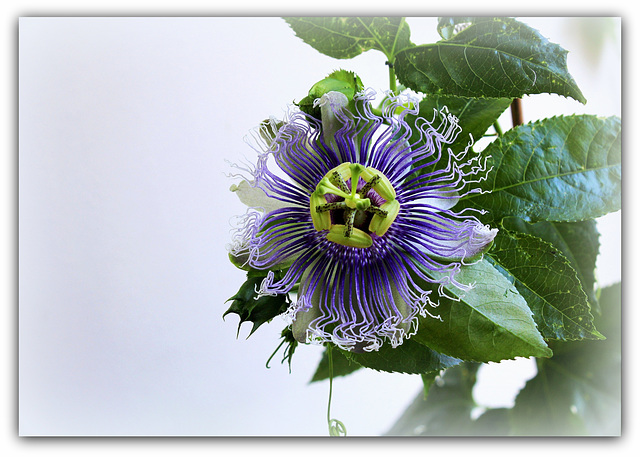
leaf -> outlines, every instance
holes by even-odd
[[[621,208],[621,120],[615,116],[603,119],[590,115],[578,115],[551,118],[513,128],[493,142],[485,149],[485,153],[491,156],[489,163],[493,168],[486,180],[474,185],[486,193],[472,194],[463,198],[466,204],[489,211],[494,220],[515,216],[530,222],[545,220],[557,222],[567,222],[593,219]]]
[[[509,217],[502,221],[504,227],[509,230],[532,234],[550,243],[564,255],[575,270],[590,303],[591,309],[599,313],[599,307],[595,289],[595,272],[596,262],[599,251],[599,234],[594,220],[589,220],[577,222],[549,222],[543,221],[531,224],[517,218]]]
[[[233,300],[231,305],[227,311],[223,314],[223,318],[230,313],[235,313],[240,317],[240,321],[238,325],[238,333],[243,322],[249,321],[254,323],[249,335],[250,336],[263,324],[271,320],[276,316],[285,312],[289,305],[288,295],[284,294],[272,296],[263,296],[258,298],[257,290],[268,272],[266,271],[250,270],[247,275],[247,279],[236,294],[227,301]]]
[[[472,394],[472,390],[476,380],[476,374],[479,364],[469,363],[468,362],[446,370],[440,381],[432,385],[425,400],[422,391],[398,420],[385,435],[390,436],[432,436],[473,435],[473,424],[470,414],[475,405]]]
[[[375,49],[384,53],[391,62],[397,52],[413,45],[410,41],[410,30],[404,18],[398,17],[286,17],[285,20],[290,26],[298,37],[318,51],[333,58],[342,59],[349,59],[371,49]]]
[[[397,54],[395,68],[399,81],[413,90],[426,93],[438,93],[474,97],[495,97],[518,98],[528,94],[553,93],[573,98],[582,103],[586,101],[567,69],[566,60],[567,51],[545,39],[539,32],[511,18],[476,18],[472,24],[449,39],[405,49]]]
[[[437,352],[412,339],[404,340],[403,344],[393,348],[388,344],[384,344],[376,351],[359,353],[343,351],[343,353],[346,357],[362,366],[380,371],[416,374],[422,374],[434,372],[438,372],[446,368],[459,364],[461,360]]]
[[[500,230],[489,253],[485,257],[512,282],[525,299],[532,312],[538,329],[544,338],[565,340],[602,339],[602,335],[596,330],[587,300],[575,271],[569,264],[565,257],[552,245],[531,235],[504,230]]]
[[[352,361],[340,351],[334,350],[332,353],[333,377],[345,376],[363,367],[362,366]],[[330,375],[328,355],[328,349],[325,349],[316,371],[311,379],[311,383],[329,379]]]
[[[621,430],[621,288],[619,283],[601,290],[600,303],[603,311],[602,316],[596,319],[596,323],[607,337],[606,341],[558,342],[554,344],[554,356],[550,359],[538,361],[538,374],[530,380],[518,395],[511,414],[514,434],[523,435],[579,435],[618,436]]]
[[[463,267],[455,279],[463,284],[476,284],[470,291],[464,292],[452,285],[445,285],[448,294],[460,300],[458,301],[442,296],[439,300],[439,307],[434,310],[442,320],[427,317],[419,319],[418,331],[412,339],[444,354],[464,360],[485,362],[533,356],[540,357],[549,357],[552,353],[537,330],[531,311],[517,289],[497,270],[486,259],[474,264]]]

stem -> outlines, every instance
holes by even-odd
[[[331,419],[330,409],[331,405],[332,391],[333,369],[332,356],[332,348],[331,344],[327,344],[327,351],[329,366],[329,396],[327,412],[327,419],[329,430],[330,436],[346,436],[347,433],[346,428],[342,422],[335,419]]]
[[[523,117],[521,99],[517,98],[513,100],[513,101],[510,107],[512,116],[512,122],[514,127],[523,124]]]
[[[331,425],[331,418],[330,412],[332,393],[333,368],[332,359],[332,349],[331,345],[327,345],[327,349],[329,366],[329,395],[327,413],[327,422]]]
[[[388,65],[389,73],[389,81],[390,89],[393,93],[395,96],[397,89],[397,85],[395,72],[393,68],[393,64],[389,61],[387,65]]]
[[[503,132],[501,127],[498,121],[496,120],[493,125],[494,128],[498,136],[502,136],[503,134]]]

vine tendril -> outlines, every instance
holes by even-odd
[[[346,426],[340,421],[336,419],[331,419],[330,408],[331,408],[332,388],[333,373],[332,352],[332,347],[329,343],[327,346],[327,351],[329,366],[329,395],[327,413],[327,419],[329,431],[330,436],[347,436]]]

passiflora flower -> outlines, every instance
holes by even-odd
[[[455,152],[446,147],[454,142],[462,130],[456,118],[445,110],[435,113],[431,121],[418,116],[411,126],[406,120],[407,114],[418,115],[417,104],[406,97],[388,94],[379,113],[375,115],[370,105],[376,94],[369,89],[356,95],[351,103],[341,92],[328,92],[314,102],[321,109],[321,120],[297,110],[280,123],[270,119],[256,134],[258,159],[249,179],[232,188],[250,208],[236,232],[230,250],[232,256],[254,269],[270,270],[258,289],[259,295],[285,294],[296,289],[297,296],[286,314],[292,324],[293,335],[299,342],[331,342],[346,350],[375,351],[386,341],[395,347],[417,331],[418,316],[432,316],[438,300],[430,295],[438,283],[442,294],[446,283],[466,290],[473,286],[456,282],[456,275],[462,265],[479,258],[498,232],[480,223],[469,207],[455,213],[454,207],[461,198],[475,191],[473,184],[487,175],[486,158],[470,149],[471,143],[462,151]],[[284,271],[276,278],[272,270]]]

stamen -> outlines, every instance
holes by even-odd
[[[331,175],[330,181],[338,187],[345,193],[349,193],[349,190],[346,183],[338,171],[334,171]]]
[[[388,213],[388,211],[383,210],[379,207],[375,206],[371,206],[365,210],[379,216],[383,219],[387,217]]]
[[[373,188],[381,197],[388,201],[396,198],[396,192],[388,178],[385,177],[382,173],[372,167],[368,167],[363,170],[361,177],[366,181],[371,182],[375,175],[379,176],[380,180]]]
[[[373,187],[379,183],[381,179],[379,175],[375,175],[373,178],[362,187],[359,193],[362,195],[366,195]]]
[[[356,211],[351,209],[349,209],[344,211],[345,225],[346,227],[344,232],[344,236],[348,238],[349,237],[350,237],[354,227],[353,228],[355,219]]]
[[[345,209],[347,208],[347,204],[343,201],[344,202],[334,202],[316,206],[316,211],[318,212],[322,212],[334,210],[338,210]]]

